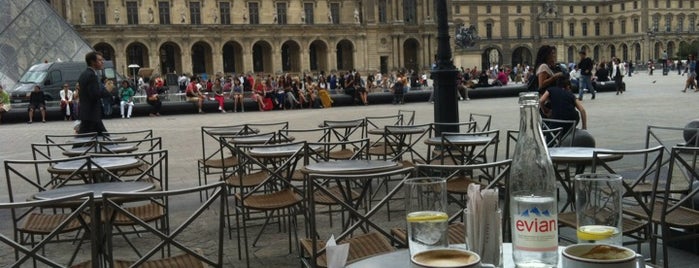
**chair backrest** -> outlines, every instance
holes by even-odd
[[[319,162],[340,159],[349,159],[353,160],[366,159],[369,157],[368,152],[370,143],[369,139],[359,139],[359,140],[324,142],[307,142],[308,151],[307,155],[309,161]],[[339,157],[333,154],[338,151],[345,151],[346,153]],[[349,157],[345,154],[350,154]]]
[[[345,141],[349,140],[367,138],[366,127],[366,120],[363,118],[359,119],[347,120],[324,120],[321,126],[330,128],[331,134],[331,140],[341,141]]]
[[[560,141],[566,140],[570,140],[572,144],[575,141],[577,120],[562,120],[558,119],[542,118],[542,130],[549,130],[557,128],[562,128],[561,134],[557,136],[560,137]],[[559,144],[559,146],[573,146],[570,144]],[[548,137],[546,137],[546,138],[548,142]]]
[[[469,121],[471,121],[476,122],[475,131],[481,132],[488,131],[490,130],[492,118],[492,115],[485,114],[471,113],[469,115]]]
[[[95,133],[70,134],[49,134],[45,135],[45,142],[48,143],[57,143],[61,144],[65,143],[69,143],[69,141],[76,139],[88,139],[86,140],[94,139],[98,135],[95,131]],[[110,137],[106,137],[107,139]]]
[[[160,150],[162,149],[162,137],[148,137],[150,138],[136,139],[128,139],[124,141],[96,141],[96,147],[97,152],[104,154],[118,154],[122,153],[120,149],[127,149],[129,150],[124,150],[129,153],[140,152],[148,152]],[[129,149],[127,147],[133,147],[133,149]]]
[[[166,191],[145,192],[137,193],[103,193],[103,201],[105,210],[113,213],[106,216],[107,250],[111,257],[109,261],[127,261],[132,267],[143,266],[157,262],[168,263],[155,258],[159,251],[166,255],[166,259],[178,256],[197,261],[213,267],[223,267],[224,219],[226,204],[226,187],[224,183],[218,182],[198,187]],[[123,215],[136,224],[137,228],[145,230],[142,236],[150,236],[155,239],[144,239],[138,249],[146,249],[144,254],[126,252],[122,250],[116,251],[113,240],[121,237],[113,235],[115,214]],[[164,205],[169,228],[162,230],[143,220],[121,205],[122,200],[164,200]],[[193,244],[191,240],[182,237],[189,236],[200,238],[205,237],[207,241],[215,242],[215,247],[202,252],[198,249],[201,244]],[[207,199],[200,204],[196,199],[203,192],[209,192]],[[211,230],[202,230],[200,226],[212,226]],[[198,242],[202,239],[194,239]]]
[[[442,133],[441,139],[442,149],[441,157],[449,157],[454,160],[456,164],[472,164],[489,162],[493,162],[497,160],[497,156],[499,140],[499,130],[490,130],[490,131],[466,133]],[[483,141],[476,143],[465,145],[458,142],[459,139],[462,139],[466,137],[481,138]],[[488,160],[488,154],[492,155],[492,160]]]
[[[245,125],[239,125],[217,126],[201,126],[201,146],[202,154],[201,161],[205,162],[219,157],[221,148],[220,143],[220,137],[225,136],[234,137],[234,136],[255,134]]]
[[[444,165],[422,164],[417,164],[415,167],[417,177],[437,177],[444,178],[448,180],[463,174],[469,174],[473,180],[480,182],[485,186],[481,189],[506,188],[508,181],[510,168],[512,160],[510,159],[500,160],[502,161],[484,163],[461,165]]]
[[[34,193],[63,186],[67,184],[82,184],[90,181],[89,175],[92,169],[88,156],[79,156],[81,157],[42,160],[4,160],[4,166],[7,189],[7,197],[9,202],[29,200]],[[61,169],[61,167],[66,165],[70,166],[70,169]],[[6,195],[0,195],[1,198]]]
[[[476,132],[477,122],[475,121],[470,121],[466,122],[444,123],[436,122],[432,123],[432,130],[431,137],[436,136],[439,131],[443,132],[458,133],[463,133]]]
[[[264,132],[277,132],[280,130],[288,129],[289,127],[289,122],[287,121],[280,121],[280,122],[258,123],[251,123],[245,124],[246,129],[251,132],[257,133]]]
[[[32,153],[33,160],[49,160],[55,158],[64,158],[68,157],[85,155],[97,152],[97,142],[79,144],[71,143],[57,143],[51,142],[49,143],[33,143],[30,145]],[[76,151],[76,147],[80,147],[80,149]]]
[[[291,178],[299,163],[305,163],[307,154],[307,145],[304,140],[299,142],[265,145],[239,145],[235,146],[229,143],[223,144],[238,157],[239,167],[232,173],[238,175],[239,185],[244,185],[243,181],[246,175],[260,172],[266,175],[260,183],[249,189],[241,189],[241,199],[243,200],[254,194],[262,193],[266,191],[271,187],[275,189],[289,189],[302,195],[305,193],[296,185],[292,184]],[[272,149],[273,153],[265,155],[256,154],[256,151],[263,151],[268,149]],[[284,154],[280,153],[273,149],[282,146],[288,148]],[[227,174],[224,171],[224,179]]]
[[[658,187],[661,171],[661,166],[663,161],[664,149],[661,145],[652,148],[632,150],[597,150],[593,152],[593,159],[591,168],[591,172],[596,173],[602,173],[617,174],[622,176],[622,182],[624,189],[623,196],[633,202],[623,202],[624,205],[632,203],[635,206],[641,207],[645,212],[647,217],[646,220],[649,221],[654,209],[653,203],[648,201],[648,197],[651,193],[647,189],[653,189]],[[611,155],[613,159],[620,158],[620,160],[612,161],[605,161],[605,158],[609,159]]]
[[[318,127],[320,128],[298,129],[283,129],[279,130],[279,140],[284,141],[292,141],[296,139],[305,140],[309,142],[326,142],[330,141],[330,129],[327,127]]]
[[[415,166],[415,174],[419,177],[440,177],[448,180],[462,176],[469,176],[471,180],[482,184],[481,189],[499,189],[505,197],[505,200],[502,209],[503,214],[502,231],[503,236],[507,239],[510,233],[509,214],[509,194],[508,187],[511,163],[512,159],[506,159],[501,161],[477,164],[457,165],[433,165],[419,164]],[[460,218],[462,211],[460,210],[450,217],[449,222],[452,222]]]
[[[109,140],[109,137],[112,137],[124,139],[128,141],[129,140],[142,140],[151,138],[155,137],[152,129],[149,129],[145,130],[128,131],[116,132],[108,132],[104,134],[106,140]],[[115,141],[117,140],[115,139],[111,139]]]
[[[91,171],[99,177],[97,181],[145,181],[153,183],[163,190],[167,190],[169,178],[168,153],[167,149],[154,151],[114,155],[108,154],[97,154],[89,156]],[[109,162],[114,160],[124,162],[123,166],[113,167],[109,166]]]
[[[403,160],[403,155],[410,154],[410,160],[413,161],[418,159],[424,162],[428,160],[414,147],[421,141],[429,137],[430,132],[432,128],[432,124],[422,124],[418,125],[390,125],[384,126],[384,135],[382,140],[391,146],[395,152],[389,160]]]
[[[366,123],[366,129],[382,129],[386,126],[392,126],[401,125],[403,118],[403,114],[398,113],[394,115],[374,116],[369,116],[365,117]]]
[[[699,211],[699,208],[695,207],[697,197],[699,196],[699,187],[696,187],[699,180],[699,174],[697,170],[697,159],[699,156],[699,147],[677,146],[672,146],[670,158],[668,176],[665,187],[661,193],[655,195],[666,200],[673,200],[670,202],[664,202],[661,220],[665,223],[667,215],[682,207]],[[687,189],[680,192],[679,198],[676,198],[671,194],[679,192],[673,189],[674,172],[678,172],[682,173],[684,178],[688,179]],[[684,184],[675,182],[675,184]]]
[[[415,110],[405,110],[399,109],[398,112],[398,114],[402,116],[401,126],[402,125],[413,125],[415,122]]]
[[[557,147],[561,146],[562,138],[563,134],[562,132],[563,128],[561,127],[550,129],[542,129],[542,132],[546,141],[547,147]],[[507,130],[506,137],[506,147],[505,154],[506,152],[505,158],[511,158],[514,150],[514,146],[518,140],[519,130]]]
[[[345,174],[309,174],[308,192],[316,192],[323,193],[337,202],[346,204],[346,201],[340,196],[333,194],[329,188],[328,182],[361,182],[369,179],[386,178],[400,178],[393,188],[378,202],[372,202],[371,207],[366,209],[370,211],[365,215],[370,220],[372,216],[376,216],[376,212],[384,206],[401,190],[405,180],[413,174],[414,168],[410,167],[386,172],[382,172],[368,173],[359,175]],[[334,232],[336,240],[340,241],[350,237],[357,228],[363,228],[365,232],[371,229],[379,233],[394,244],[406,246],[404,241],[397,239],[391,235],[389,230],[393,225],[381,225],[372,220],[371,224],[356,222],[344,227],[338,234],[336,230],[330,230],[327,232]],[[322,233],[316,226],[316,210],[314,200],[314,195],[310,193],[308,207],[310,232],[308,235],[312,242],[311,257],[311,262],[314,264],[318,255],[323,254],[324,250],[320,250],[317,243],[319,237],[329,237],[331,233]],[[352,209],[348,209],[350,214],[359,214],[359,211]]]
[[[97,259],[97,243],[93,242],[97,236],[94,228],[95,210],[95,205],[92,193],[81,193],[64,197],[47,200],[39,200],[4,203],[0,203],[0,214],[6,214],[7,210],[12,216],[12,220],[6,220],[0,221],[0,244],[5,249],[9,248],[14,251],[14,261],[10,261],[10,254],[3,254],[7,258],[2,262],[9,267],[31,267],[33,262],[35,268],[38,263],[42,267],[69,267],[75,262]],[[56,223],[53,228],[44,232],[37,241],[32,239],[32,243],[27,243],[25,235],[20,235],[19,227],[35,215],[47,213],[60,217],[60,222]],[[70,232],[75,232],[77,229],[84,233],[81,237],[75,237],[79,240],[71,243],[52,243],[52,241],[60,239],[60,235]],[[91,246],[91,250],[80,250],[86,243]],[[68,250],[72,251],[70,255],[66,254]]]

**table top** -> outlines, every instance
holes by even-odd
[[[86,184],[65,186],[58,188],[40,192],[34,195],[34,199],[45,200],[49,200],[86,192],[91,192],[94,194],[94,198],[101,199],[103,192],[126,193],[142,192],[155,188],[154,184],[149,182],[137,181],[132,181],[130,182],[110,182]]]
[[[91,161],[102,168],[112,170],[128,169],[138,167],[141,163],[137,158],[133,157],[96,157],[91,159]],[[56,171],[71,172],[79,169],[85,164],[86,158],[77,160],[62,162],[56,164],[51,167],[51,171]]]
[[[214,128],[207,130],[207,132],[212,135],[235,135],[239,134],[243,135],[250,134],[254,134],[259,133],[259,129],[251,128],[247,129],[245,134],[240,132],[246,128],[243,126],[231,126],[227,127]]]
[[[306,173],[335,174],[363,174],[368,173],[389,171],[398,169],[402,166],[398,163],[393,161],[375,160],[338,160],[336,161],[332,161],[312,163],[303,167],[301,171]]]
[[[580,162],[585,163],[592,161],[594,151],[605,150],[610,150],[604,148],[582,147],[553,147],[548,149],[552,162],[569,163],[576,163]],[[620,159],[622,157],[619,155],[609,155],[601,154],[597,156],[603,160],[607,160],[611,161]]]
[[[87,153],[125,153],[132,152],[138,149],[138,147],[132,144],[104,144],[106,145],[92,146],[85,146],[69,148],[64,151],[63,150],[63,154],[67,156],[74,156],[83,155]],[[93,152],[87,152],[91,150]]]
[[[273,140],[274,134],[272,133],[268,134],[261,135],[243,136],[231,138],[229,142],[233,144],[245,144],[249,145],[260,144],[264,144],[269,142]],[[293,137],[286,137],[288,141],[289,140],[293,140]]]
[[[126,137],[122,136],[107,136],[98,135],[94,136],[84,136],[76,137],[67,141],[66,143],[86,143],[96,141],[126,141],[127,139]]]
[[[297,142],[297,144],[282,144],[278,146],[260,147],[250,149],[249,154],[255,157],[280,157],[293,155],[295,153],[304,145]],[[317,145],[308,145],[310,149],[317,152],[322,150],[322,146],[315,144]]]
[[[454,145],[468,146],[475,145],[479,145],[486,144],[492,140],[493,136],[475,135],[463,134],[465,135],[449,135],[446,139]],[[442,145],[442,136],[436,136],[425,140],[424,143],[428,145]]]
[[[360,123],[356,121],[341,121],[339,122],[325,122],[319,125],[319,127],[339,128],[349,128],[362,126],[366,123],[362,122]]]
[[[398,267],[423,267],[411,263],[409,251],[410,250],[404,249],[388,253],[366,258],[353,263],[346,266],[346,268],[375,268]],[[512,258],[512,243],[503,243],[503,267],[515,267]],[[558,267],[562,267],[562,262],[559,257]],[[559,246],[559,254],[565,248]],[[459,248],[459,245],[456,245],[455,248]]]
[[[426,131],[428,127],[424,126],[413,126],[415,127],[407,126],[395,126],[395,128],[389,125],[390,131],[389,133],[396,134],[417,134],[422,133]],[[385,128],[373,128],[375,129],[371,129],[367,130],[367,133],[375,135],[382,135],[386,133],[387,133]]]

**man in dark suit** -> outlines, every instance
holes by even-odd
[[[98,72],[103,69],[104,61],[102,54],[94,51],[86,54],[85,59],[88,67],[80,76],[78,82],[80,86],[80,94],[79,105],[80,109],[79,118],[81,121],[78,133],[90,133],[95,132],[101,135],[103,133],[107,131],[102,121],[102,110],[101,99],[104,93],[99,79]]]

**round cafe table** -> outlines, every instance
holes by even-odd
[[[138,147],[133,144],[105,144],[107,145],[89,146],[84,146],[69,148],[62,152],[62,154],[70,157],[83,155],[91,153],[111,153],[115,154],[122,153],[129,153],[138,150]]]
[[[126,137],[122,136],[108,136],[96,135],[94,136],[79,136],[69,140],[65,143],[90,143],[96,141],[102,142],[111,141],[126,141],[127,139]]]
[[[246,135],[255,134],[259,133],[259,129],[253,128],[248,128],[244,126],[230,126],[226,127],[218,127],[207,130],[208,134],[213,135]]]
[[[346,266],[346,268],[376,268],[399,267],[413,267],[417,268],[422,267],[412,263],[410,259],[410,255],[408,249],[404,249],[391,252],[366,258],[355,262]],[[512,257],[512,243],[503,243],[503,267],[509,268],[510,267],[514,268],[515,266]],[[459,245],[454,245],[455,248],[463,248],[463,244]],[[564,247],[559,246],[559,256]],[[558,267],[562,267],[561,261],[559,257]],[[487,265],[482,267],[488,267]]]
[[[339,160],[337,161],[331,161],[312,163],[303,167],[301,171],[307,174],[313,173],[324,174],[363,174],[390,171],[398,169],[401,167],[400,163],[392,161],[378,160]]]
[[[140,160],[134,157],[96,157],[90,159],[95,165],[110,171],[115,171],[126,170],[138,167],[142,164]],[[76,160],[57,163],[48,169],[49,172],[55,174],[69,174],[81,169],[85,172],[88,172],[88,169],[84,167],[86,159],[79,159],[81,160]]]
[[[277,146],[257,147],[250,149],[249,154],[252,156],[262,158],[287,157],[291,156],[299,150],[300,150],[303,145],[301,144],[282,144]],[[309,145],[309,149],[315,152],[319,152],[324,148],[319,145]]]
[[[128,182],[112,182],[96,183],[75,185],[71,185],[40,192],[34,195],[34,198],[40,200],[47,200],[59,198],[85,192],[92,192],[95,199],[101,199],[104,192],[123,193],[143,192],[154,188],[155,187],[153,183],[141,181],[132,181]]]

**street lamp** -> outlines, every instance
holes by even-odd
[[[435,16],[437,19],[437,27],[438,31],[437,40],[436,68],[432,70],[432,77],[434,81],[434,93],[435,97],[434,110],[434,123],[459,123],[458,104],[456,96],[456,78],[458,72],[452,61],[452,55],[449,32],[447,5],[447,0],[436,0],[435,5]],[[436,130],[438,136],[443,132],[459,132],[458,126],[445,126],[441,125]]]
[[[134,87],[136,87],[138,86],[137,79],[137,73],[136,73],[140,67],[138,64],[131,64],[127,66],[127,67],[132,70],[133,76],[133,83]]]

